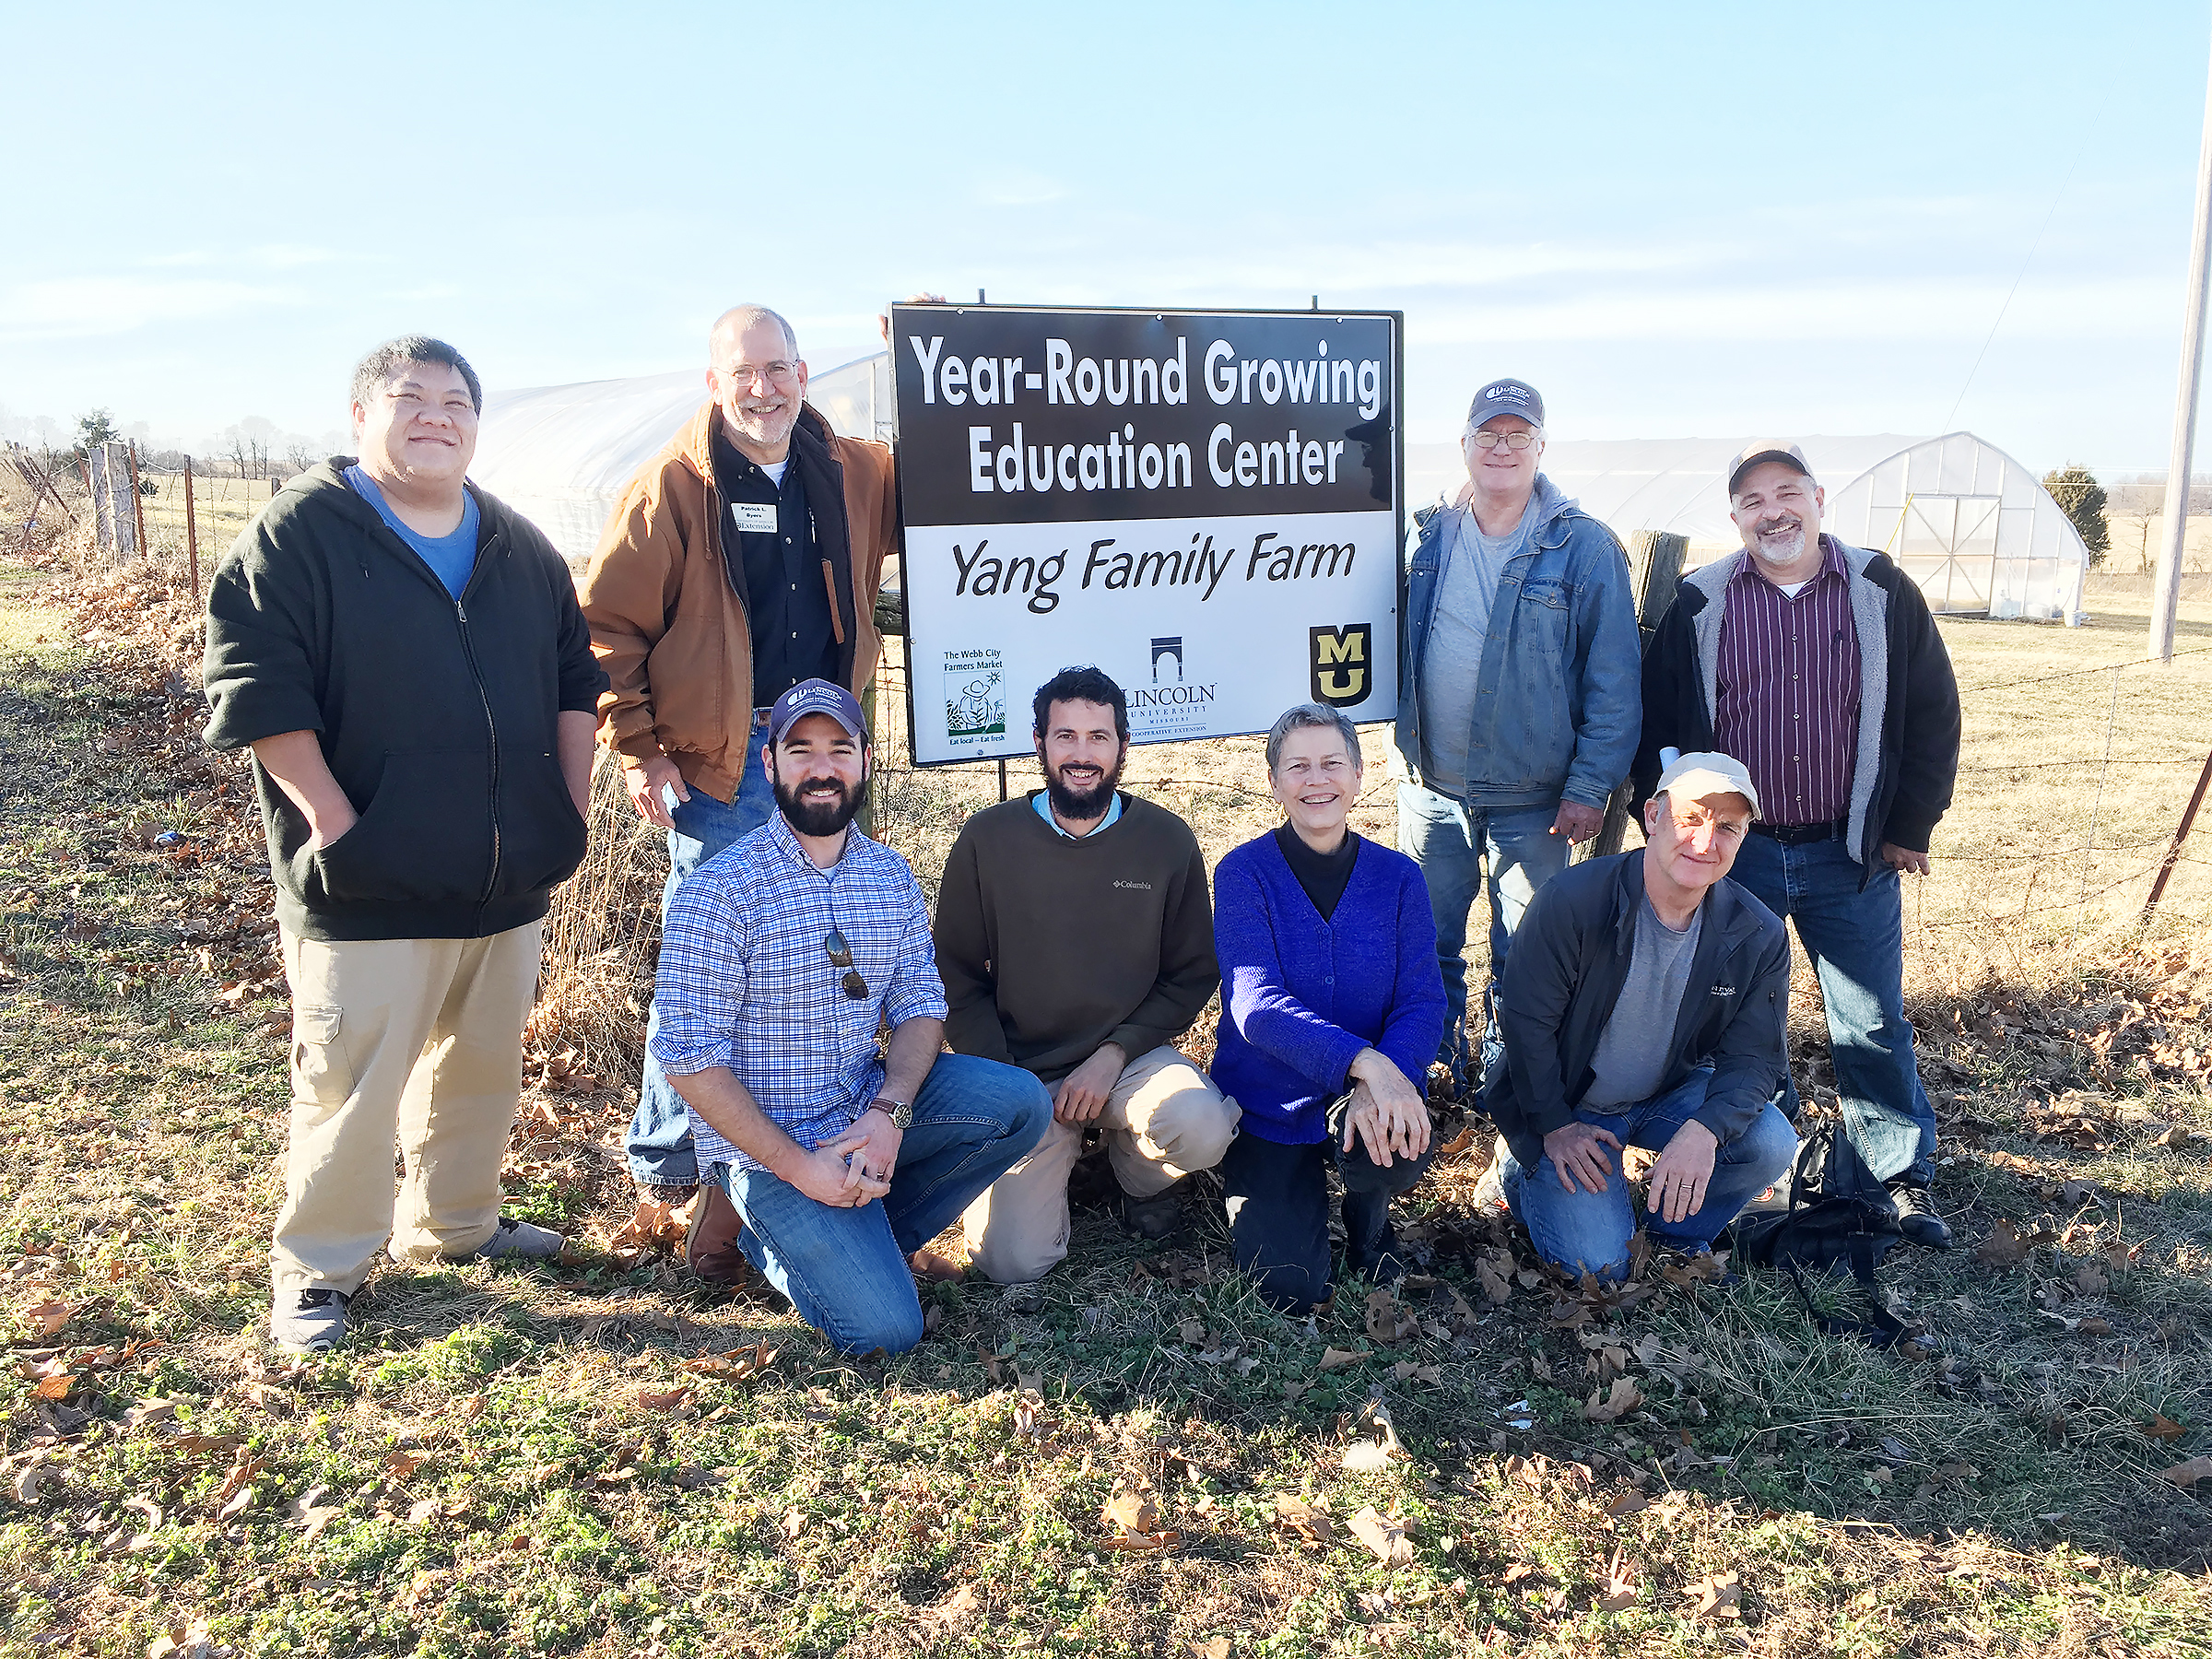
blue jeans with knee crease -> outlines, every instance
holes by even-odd
[[[764,727],[755,725],[737,796],[727,806],[697,788],[671,814],[676,827],[668,835],[672,868],[662,895],[663,918],[680,884],[702,863],[765,825],[773,807],[773,793],[760,756]],[[640,1100],[626,1138],[627,1158],[635,1181],[648,1186],[688,1187],[697,1183],[699,1173],[685,1102],[668,1081],[650,1046],[658,1024],[657,998],[649,1012]]]
[[[1051,1121],[1051,1098],[1041,1082],[1026,1071],[978,1057],[940,1053],[917,1097],[888,1195],[855,1209],[821,1204],[769,1171],[724,1164],[712,1165],[705,1177],[724,1188],[745,1223],[738,1242],[745,1254],[806,1320],[846,1354],[902,1353],[922,1340],[923,1316],[907,1257],[947,1228],[973,1200],[1033,1147]]]
[[[1707,1248],[1749,1201],[1787,1172],[1797,1148],[1797,1135],[1782,1111],[1769,1101],[1744,1135],[1719,1147],[1701,1208],[1677,1224],[1635,1212],[1618,1151],[1606,1150],[1612,1171],[1604,1192],[1566,1191],[1548,1154],[1532,1170],[1524,1169],[1509,1149],[1499,1170],[1505,1195],[1546,1261],[1571,1271],[1618,1279],[1627,1269],[1629,1247],[1640,1218],[1653,1243],[1690,1253]],[[1579,1121],[1611,1132],[1624,1147],[1632,1146],[1658,1152],[1703,1105],[1712,1077],[1711,1067],[1700,1067],[1673,1090],[1643,1102],[1575,1112]]]

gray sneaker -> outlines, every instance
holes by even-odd
[[[346,1311],[350,1299],[347,1294],[324,1288],[302,1289],[277,1288],[273,1299],[270,1324],[271,1340],[279,1347],[293,1352],[326,1351],[339,1345],[346,1334]]]
[[[475,1251],[458,1260],[544,1260],[559,1257],[567,1245],[564,1238],[556,1231],[502,1215],[492,1236]]]

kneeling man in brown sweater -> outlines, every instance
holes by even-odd
[[[957,837],[944,875],[934,924],[938,966],[949,1004],[945,1034],[952,1050],[1027,1068],[1052,1089],[1054,1119],[1035,1148],[968,1208],[963,1221],[973,1264],[996,1283],[1033,1282],[1066,1255],[1069,1233],[1068,1180],[1088,1124],[1103,1130],[1127,1225],[1143,1237],[1162,1238],[1176,1225],[1182,1177],[1216,1164],[1235,1134],[1240,1110],[1171,1044],[1201,1013],[1218,984],[1207,873],[1195,836],[1178,816],[1117,788],[1129,742],[1124,690],[1097,667],[1065,668],[1035,694],[1033,734],[1048,787],[975,814]]]

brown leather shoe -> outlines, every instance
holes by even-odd
[[[691,1208],[685,1242],[685,1258],[692,1272],[704,1282],[723,1286],[736,1286],[747,1282],[755,1272],[737,1243],[743,1228],[741,1217],[724,1191],[715,1182],[702,1182]]]

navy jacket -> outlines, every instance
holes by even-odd
[[[1241,1131],[1280,1145],[1311,1145],[1324,1139],[1326,1105],[1346,1089],[1348,1065],[1365,1047],[1376,1047],[1421,1088],[1443,1031],[1445,1010],[1430,905],[1418,866],[1403,854],[1362,839],[1345,893],[1325,923],[1301,887],[1270,831],[1224,855],[1216,871],[1214,922],[1223,1001],[1211,1076],[1241,1110]]]
[[[1508,1065],[1484,1087],[1483,1106],[1524,1169],[1533,1169],[1543,1155],[1542,1136],[1572,1122],[1594,1079],[1592,1064],[1601,1035],[1628,976],[1644,887],[1642,850],[1574,865],[1541,888],[1523,916],[1505,965],[1498,1006]],[[1711,1065],[1714,1076],[1697,1117],[1724,1145],[1740,1136],[1773,1096],[1783,1080],[1790,958],[1783,923],[1747,890],[1725,877],[1706,894],[1700,935],[1659,1093],[1675,1088],[1697,1067]]]

